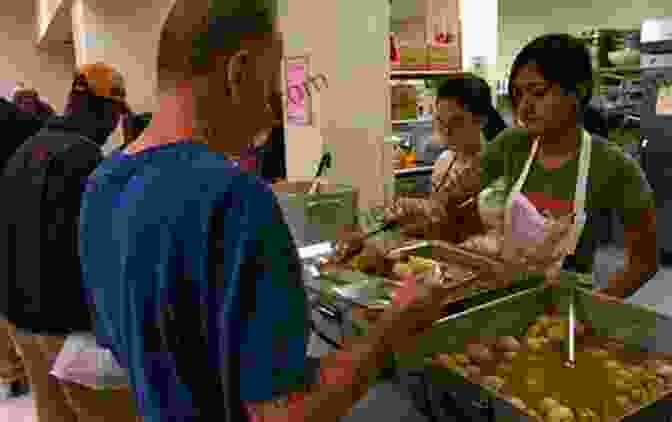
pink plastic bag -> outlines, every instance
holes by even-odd
[[[527,198],[526,196],[519,192],[512,192],[511,197],[512,229],[513,241],[520,245],[532,245],[540,243],[544,240],[545,234],[545,218]]]
[[[50,374],[61,380],[83,385],[96,390],[111,389],[122,389],[129,388],[126,372],[118,365],[110,350],[101,347],[97,344],[94,336],[87,333],[78,333],[69,335],[52,368]]]

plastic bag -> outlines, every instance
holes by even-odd
[[[87,333],[78,333],[69,335],[52,368],[50,374],[61,380],[76,383],[96,390],[123,389],[129,388],[129,384],[126,371],[119,366],[110,350],[100,347],[97,343],[94,335]]]
[[[546,232],[546,219],[529,201],[526,196],[517,191],[511,194],[511,233],[513,237],[511,240],[517,243],[529,245],[533,247],[540,243],[544,240]]]

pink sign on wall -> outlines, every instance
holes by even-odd
[[[310,125],[310,97],[306,95],[305,84],[308,78],[308,56],[299,56],[297,57],[289,57],[285,59],[286,68],[287,121],[289,125],[300,126],[305,126]]]

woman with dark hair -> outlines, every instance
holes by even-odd
[[[593,76],[590,55],[581,41],[567,34],[548,34],[533,40],[517,56],[512,67],[509,86],[515,114],[523,126],[505,130],[486,147],[481,157],[483,187],[493,186],[500,182],[504,187],[498,201],[520,194],[537,210],[549,219],[568,219],[568,235],[553,253],[563,268],[590,274],[597,240],[593,229],[595,217],[604,209],[614,209],[622,215],[625,227],[625,270],[611,275],[605,293],[619,297],[629,297],[658,271],[656,239],[656,218],[652,191],[638,163],[618,147],[595,135],[591,135],[585,130],[586,116],[585,112],[593,90]],[[480,204],[488,203],[481,198]]]
[[[468,199],[476,197],[481,188],[480,163],[479,155],[485,144],[507,126],[493,105],[490,88],[484,80],[472,74],[462,74],[448,79],[441,84],[437,91],[434,120],[436,134],[434,141],[449,147],[435,162],[432,177],[432,191],[428,198],[397,198],[393,204],[385,210],[385,223],[398,222],[402,234],[407,237],[441,240],[459,243],[471,235],[480,232],[482,228],[476,209],[476,202]],[[339,253],[346,257],[352,251],[361,247],[362,234],[357,233],[339,243]],[[375,244],[366,245],[375,249]]]
[[[436,238],[458,242],[464,239],[470,233],[465,224],[461,224],[461,230],[456,230],[456,218],[463,218],[469,215],[474,215],[472,207],[457,208],[480,191],[480,164],[479,155],[485,143],[493,138],[507,126],[494,107],[490,88],[484,80],[471,74],[465,74],[447,79],[437,90],[434,120],[436,132],[435,141],[449,147],[435,162],[432,177],[432,191],[429,198],[399,198],[386,212],[386,222],[395,221],[401,223],[401,231],[408,236],[428,238]]]

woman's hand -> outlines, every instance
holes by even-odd
[[[359,230],[355,232],[352,232],[345,235],[335,243],[335,252],[333,256],[332,261],[336,263],[343,263],[361,251],[365,245],[365,234]]]

